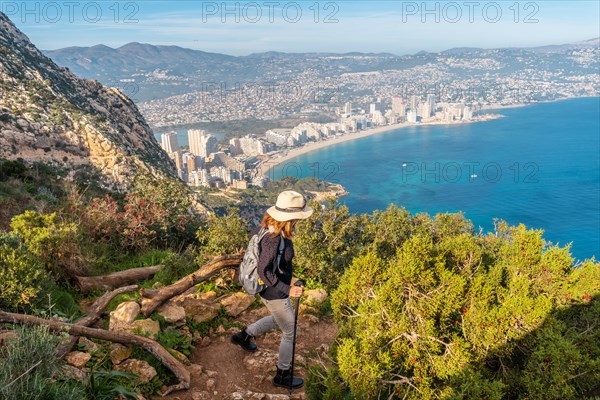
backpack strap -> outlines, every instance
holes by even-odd
[[[277,269],[280,273],[284,273],[283,272],[280,267],[280,261],[282,256],[283,256],[285,248],[285,241],[283,235],[283,233],[281,233],[278,251],[276,259],[276,267]]]
[[[280,236],[280,240],[277,254],[275,262],[276,262],[274,270],[275,269],[281,273],[283,273],[283,272],[280,267],[280,261],[282,256],[283,256],[285,248],[285,241],[283,235],[283,231]],[[257,234],[259,238],[259,243],[261,242],[264,237],[270,231],[262,226],[261,228]]]

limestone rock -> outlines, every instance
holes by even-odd
[[[306,297],[305,302],[309,304],[320,304],[324,302],[328,298],[328,294],[324,289],[320,288],[318,289],[311,290],[307,290],[303,293]]]
[[[138,375],[136,381],[143,383],[147,383],[154,378],[157,374],[156,370],[148,363],[146,361],[135,359],[129,359],[116,366],[115,365],[114,369],[123,372]]]
[[[146,319],[142,320],[138,320],[134,321],[133,326],[133,332],[138,333],[143,336],[155,338],[160,331],[160,326],[159,322],[151,319]]]
[[[213,395],[207,391],[194,390],[193,392],[192,390],[191,396],[192,400],[211,400],[213,399]]]
[[[98,351],[99,347],[98,345],[87,338],[83,337],[78,338],[78,344],[84,347],[87,352],[92,353]]]
[[[87,380],[87,373],[76,367],[67,364],[62,366],[58,372],[57,377],[58,379],[65,380],[71,379],[79,382],[83,382]]]
[[[215,292],[210,292],[199,295],[192,294],[183,296],[183,297],[180,296],[173,301],[177,304],[185,309],[186,316],[193,318],[195,322],[200,323],[213,319],[218,313],[222,305],[213,303],[216,296]]]
[[[277,362],[278,358],[278,353],[268,349],[259,349],[259,350],[246,356],[243,361],[245,367],[250,370],[265,370],[274,368]]]
[[[132,324],[140,312],[140,305],[136,302],[130,301],[119,304],[115,310],[110,313],[109,330],[113,331],[124,332],[132,332]]]
[[[211,378],[210,378],[206,380],[206,387],[208,391],[212,391],[214,390],[216,386],[216,382],[215,379]]]
[[[167,322],[171,323],[185,319],[186,315],[184,308],[172,302],[168,302],[163,305],[157,310],[158,314],[164,318]]]
[[[202,348],[204,347],[208,347],[211,343],[211,341],[209,337],[207,336],[203,337],[202,337],[199,342],[198,347]]]
[[[0,158],[13,159],[22,158],[27,162],[36,162],[57,164],[70,168],[73,164],[82,165],[98,171],[97,183],[102,187],[127,190],[131,185],[131,179],[137,174],[152,176],[176,176],[175,165],[157,143],[149,126],[133,102],[117,90],[103,86],[97,81],[80,79],[67,69],[60,67],[38,50],[7,16],[0,12],[0,41],[2,45],[0,61],[0,81],[4,83],[0,89],[0,103],[2,107],[0,125]],[[10,104],[10,109],[3,107]],[[13,138],[10,132],[15,132]]]
[[[188,368],[192,374],[197,374],[199,375],[203,373],[204,372],[204,368],[201,365],[197,364],[190,364],[189,368]]]
[[[74,351],[67,354],[64,358],[67,363],[77,368],[83,368],[90,359],[91,355],[88,353],[78,351]]]
[[[117,343],[113,343],[111,346],[110,356],[111,360],[114,365],[118,365],[119,364],[130,357],[132,353],[133,349],[130,347]]]
[[[242,292],[237,292],[226,296],[220,300],[220,304],[233,316],[237,316],[247,309],[255,300],[255,297]]]

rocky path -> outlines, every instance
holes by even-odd
[[[165,398],[175,400],[197,400],[220,399],[243,400],[247,399],[264,400],[280,400],[305,399],[304,389],[294,391],[291,396],[286,389],[274,387],[271,382],[274,373],[280,339],[280,331],[274,331],[258,337],[256,341],[259,349],[256,353],[247,353],[237,346],[230,343],[231,334],[237,332],[236,327],[226,331],[221,327],[210,339],[197,346],[192,355],[192,364],[189,368],[192,374],[191,387],[188,391],[179,391]],[[337,327],[330,321],[320,320],[312,314],[301,312],[299,319],[296,353],[296,373],[304,378],[307,365],[317,363],[320,358],[324,358],[337,333]],[[268,314],[267,308],[264,307],[244,312],[238,317],[237,322],[246,325]]]

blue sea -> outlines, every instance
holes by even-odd
[[[493,231],[495,217],[514,225],[522,223],[531,228],[543,229],[545,240],[563,246],[572,242],[571,252],[576,259],[600,258],[600,98],[582,98],[493,111],[504,116],[500,119],[469,124],[408,127],[328,147],[300,156],[277,167],[269,173],[275,176],[315,177],[342,184],[350,194],[340,200],[354,213],[367,213],[384,209],[392,202],[414,213],[425,212],[432,214],[463,211],[479,230]]]

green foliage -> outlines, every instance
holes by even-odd
[[[195,321],[191,317],[186,318],[186,323],[192,333],[197,332],[203,337],[208,336],[215,331],[222,325],[226,329],[236,326],[231,320],[229,315],[224,308],[221,308],[218,314],[213,319],[199,323]]]
[[[227,215],[220,217],[213,215],[209,216],[206,224],[202,226],[197,230],[196,234],[199,244],[199,254],[198,263],[203,264],[207,256],[237,253],[241,249],[245,249],[248,244],[247,228],[245,223],[239,216],[236,209],[230,209]]]
[[[112,400],[119,396],[119,398],[138,399],[137,395],[123,386],[123,382],[130,381],[135,378],[135,375],[128,374],[114,370],[109,372],[103,371],[91,372],[88,381],[85,386],[85,394],[87,399],[92,400]]]
[[[500,221],[496,234],[473,236],[471,223],[461,215],[441,214],[432,219],[426,215],[410,216],[398,208],[392,207],[382,213],[375,213],[366,229],[371,241],[363,254],[355,258],[346,270],[331,298],[334,316],[340,325],[336,360],[340,375],[333,379],[321,373],[314,386],[316,393],[323,395],[347,385],[352,396],[357,399],[386,398],[447,398],[456,399],[553,398],[578,399],[594,393],[600,380],[600,302],[600,264],[589,261],[574,269],[568,249],[545,245],[541,231],[527,230],[524,226],[510,227]]]
[[[163,266],[154,277],[151,282],[159,282],[165,285],[168,285],[189,274],[198,269],[198,266],[195,261],[195,251],[193,248],[189,248],[181,253],[172,253],[166,256],[162,261]]]
[[[23,179],[26,176],[27,168],[25,164],[19,161],[11,161],[7,160],[7,161],[0,162],[0,181],[5,181],[11,178]]]
[[[413,231],[414,225],[410,213],[404,209],[392,204],[384,211],[374,211],[370,217],[369,222],[365,227],[369,236],[370,246],[380,257],[389,257],[395,255],[396,249],[400,247],[404,241],[408,239]]]
[[[83,262],[79,245],[79,233],[76,224],[61,221],[56,213],[44,214],[26,210],[25,213],[14,217],[11,222],[11,227],[15,233],[22,237],[29,250],[41,259],[46,267],[60,277],[67,275],[81,274]]]
[[[184,334],[179,330],[173,327],[169,327],[158,333],[156,340],[164,347],[168,349],[172,349],[177,351],[189,357],[191,355],[192,343],[192,338]]]
[[[84,395],[79,387],[71,383],[65,382],[59,382],[53,379],[63,364],[60,360],[56,359],[54,353],[59,342],[59,338],[49,333],[47,328],[39,326],[30,328],[16,327],[16,338],[4,347],[0,347],[0,398],[7,399],[58,400],[78,400],[84,398]]]
[[[343,381],[339,375],[339,369],[336,365],[327,367],[323,365],[316,364],[314,365],[309,365],[306,374],[305,390],[307,397],[311,400],[352,400],[355,398],[348,389],[347,384]]]
[[[295,274],[299,277],[305,279],[310,284],[316,286],[322,286],[330,290],[336,287],[347,265],[351,263],[353,258],[360,254],[365,244],[365,234],[366,216],[351,215],[347,207],[338,205],[332,201],[322,206],[315,202],[310,204],[314,210],[313,216],[306,220],[300,221],[296,226],[296,232],[294,240],[295,258],[294,257]]]
[[[152,266],[162,264],[167,260],[171,258],[176,254],[169,250],[151,249],[135,254],[125,252],[117,253],[115,248],[105,244],[99,246],[95,249],[99,254],[96,256],[92,266],[90,275],[101,275],[113,272],[121,271],[133,268]]]
[[[22,244],[19,237],[15,235],[0,233],[0,291],[2,294],[0,297],[0,308],[16,311],[25,308],[29,308],[36,303],[42,300],[51,292],[55,285],[53,280],[37,257],[28,250],[26,245]]]

